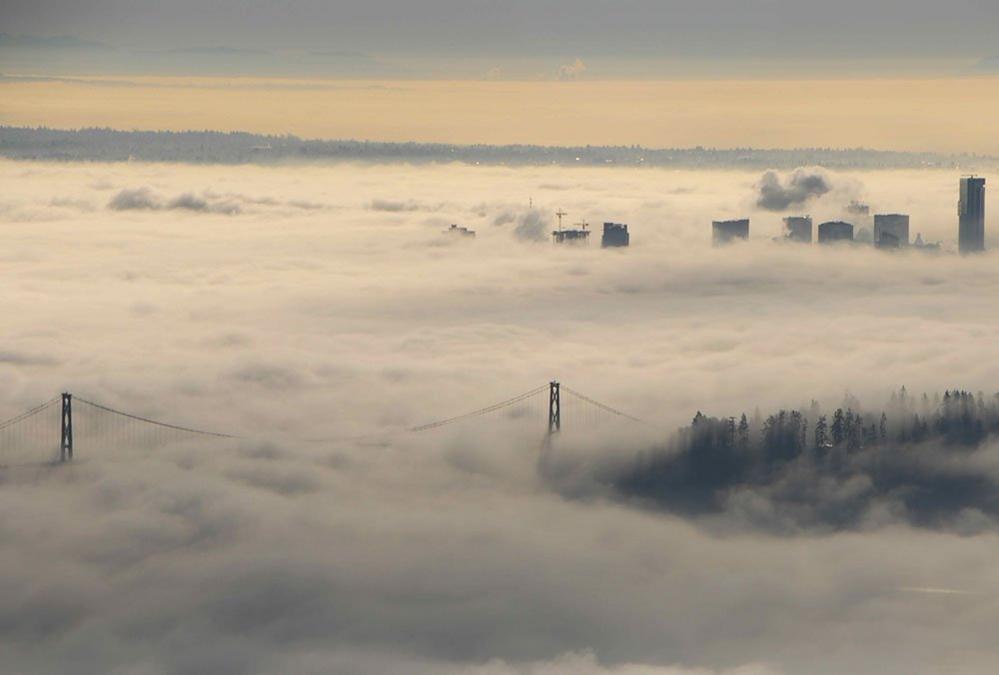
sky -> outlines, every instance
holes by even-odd
[[[986,122],[955,123],[973,110],[984,120],[999,117],[999,78],[967,78],[872,80],[693,80],[654,82],[594,81],[556,82],[412,81],[343,81],[156,77],[152,78],[0,80],[0,123],[19,126],[47,126],[57,128],[101,127],[141,129],[246,131],[278,135],[290,133],[306,138],[506,144],[569,145],[642,145],[646,147],[796,148],[803,147],[865,148],[999,155],[999,137]]]
[[[730,73],[751,70],[809,73],[832,69],[856,74],[873,70],[969,69],[997,55],[994,38],[999,27],[999,8],[988,0],[886,0],[876,3],[848,0],[835,3],[812,0],[540,0],[373,0],[362,2],[226,0],[158,2],[154,0],[7,0],[0,11],[0,23],[9,43],[22,35],[22,53],[77,51],[98,62],[135,72],[189,69],[204,74],[227,69],[291,73],[295,70],[360,75],[380,72],[413,77],[482,77],[488,72],[523,78],[549,75],[580,58],[595,76],[639,78],[688,72]],[[60,35],[80,41],[75,51],[71,40],[45,45],[36,39]]]
[[[7,468],[0,475],[0,665],[5,672],[152,673],[450,673],[465,675],[771,675],[833,673],[989,672],[995,661],[998,586],[995,525],[970,510],[951,526],[913,527],[886,494],[857,526],[834,532],[772,533],[725,512],[725,524],[654,512],[617,500],[575,494],[540,471],[544,417],[526,408],[431,433],[352,440],[458,414],[545,384],[551,379],[657,424],[657,436],[688,422],[697,410],[720,416],[821,402],[835,408],[848,394],[873,408],[903,384],[913,393],[955,387],[992,392],[999,377],[994,302],[999,286],[995,252],[966,259],[953,255],[957,176],[948,171],[823,173],[829,190],[782,213],[756,207],[762,186],[774,186],[761,172],[374,165],[243,167],[0,161],[0,282],[6,290],[0,418],[6,419],[62,391],[141,415],[246,436],[238,441],[189,439],[150,450],[129,441],[101,442],[81,430],[72,466]],[[781,215],[807,209],[816,219],[837,217],[851,198],[913,214],[912,232],[945,244],[940,255],[778,245]],[[549,457],[574,463],[631,458],[651,447],[647,431],[607,424],[596,430],[566,401],[563,432]],[[633,245],[627,250],[553,249],[547,233],[560,206],[571,220],[627,222]],[[753,238],[745,246],[710,247],[711,218],[750,214]],[[989,442],[967,459],[999,481],[997,446]],[[441,232],[455,221],[478,231],[472,241],[450,240]],[[865,490],[830,479],[835,492]],[[741,506],[765,514],[766,501]]]
[[[320,138],[498,144],[583,145],[639,144],[654,147],[830,147],[999,154],[999,142],[985,121],[999,114],[999,7],[985,0],[890,0],[876,3],[767,0],[616,0],[457,0],[341,2],[82,0],[78,2],[9,0],[0,7],[0,124],[27,126],[240,130]]]

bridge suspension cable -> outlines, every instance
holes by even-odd
[[[0,423],[0,465],[5,469],[20,466],[40,465],[57,458],[59,424],[57,417],[60,397],[56,397]]]
[[[593,399],[564,385],[560,388],[567,393],[605,412],[646,426],[655,427],[655,425],[643,419],[639,418],[607,405]]]
[[[452,424],[457,422],[491,413],[516,404],[535,396],[548,389],[549,385],[544,385],[507,400],[457,416],[436,421],[407,429],[410,432],[422,432]]]
[[[136,415],[115,409],[78,397],[74,397],[74,401],[90,406],[96,409],[126,418],[159,427],[192,434],[221,438],[236,439],[242,438],[240,436],[186,427],[167,423]]]
[[[0,430],[5,429],[34,416],[40,413],[56,403],[62,398],[58,396],[48,401],[33,408],[21,414],[0,423]]]
[[[174,424],[130,413],[66,393],[54,398],[10,419],[0,422],[0,449],[5,459],[12,453],[35,454],[58,448],[61,461],[73,460],[74,435],[73,427],[77,425],[77,441],[110,446],[125,444],[132,447],[152,447],[180,440],[167,432],[225,439],[245,439],[243,436]],[[541,393],[550,393],[544,399],[548,412],[548,432],[550,436],[562,427],[562,407],[559,403],[559,388],[570,397],[583,403],[582,411],[591,410],[587,415],[572,414],[573,426],[600,425],[598,414],[608,414],[632,422],[655,428],[654,424],[594,399],[554,380],[505,400],[458,415],[411,427],[359,436],[334,438],[296,439],[305,442],[333,442],[359,440],[430,431],[506,409],[534,398],[541,404]],[[86,413],[74,421],[72,405],[73,401]],[[540,406],[528,407],[527,415],[543,415]],[[60,397],[62,401],[62,420],[48,419],[57,414]],[[52,436],[61,426],[57,444]]]

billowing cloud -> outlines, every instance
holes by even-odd
[[[756,205],[760,208],[771,211],[783,211],[793,206],[799,207],[829,192],[832,188],[828,174],[822,170],[800,168],[795,170],[783,181],[778,173],[774,171],[765,172],[757,185]]]
[[[171,209],[183,209],[195,211],[225,213],[230,215],[239,213],[240,208],[237,204],[212,200],[210,201],[207,197],[197,196],[192,193],[186,193],[172,199],[167,203],[166,208]]]
[[[522,210],[515,208],[504,208],[496,211],[492,216],[492,225],[499,227],[513,226],[512,232],[515,238],[524,241],[547,241],[552,226],[550,217],[539,209],[530,208]]]
[[[119,211],[134,210],[150,210],[157,209],[162,207],[160,200],[152,192],[149,188],[142,187],[134,189],[124,189],[118,192],[108,203],[108,208]]]
[[[238,204],[230,200],[222,200],[207,194],[200,196],[190,192],[184,193],[170,199],[164,199],[146,187],[131,189],[127,188],[118,192],[108,203],[108,208],[117,211],[146,210],[182,210],[217,213],[232,215],[238,214],[241,210]]]
[[[369,208],[374,211],[395,212],[420,211],[433,211],[439,208],[432,205],[425,205],[415,200],[398,200],[381,198],[377,198],[370,201]]]

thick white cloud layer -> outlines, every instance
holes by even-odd
[[[0,481],[0,664],[9,672],[153,673],[250,672],[688,673],[989,672],[997,657],[993,629],[999,617],[996,533],[974,527],[975,536],[913,530],[889,518],[860,532],[795,538],[736,531],[720,536],[681,519],[606,503],[565,501],[538,478],[540,406],[438,432],[360,442],[315,440],[397,430],[494,402],[558,378],[569,386],[670,428],[700,409],[717,416],[854,395],[880,402],[892,388],[996,390],[999,271],[994,253],[975,258],[774,245],[780,217],[756,209],[758,173],[379,166],[293,167],[195,167],[160,165],[50,165],[0,162],[0,282],[5,290],[0,367],[0,417],[7,418],[63,390],[145,415],[246,435],[251,440],[183,443],[149,453],[79,441],[77,464],[7,470]],[[957,175],[931,171],[832,176],[833,190],[808,204],[816,219],[839,217],[847,200],[862,198],[879,210],[909,212],[925,239],[953,241]],[[559,206],[576,218],[630,223],[633,246],[628,250],[563,249],[529,236],[551,226]],[[710,249],[710,219],[751,214],[754,240],[743,246]],[[628,453],[641,446],[631,432],[613,430],[578,451]],[[475,240],[452,241],[441,232],[452,222],[478,230]],[[120,195],[141,196],[156,208],[114,209]],[[573,418],[567,407],[565,452],[574,450]]]

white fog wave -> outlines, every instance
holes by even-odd
[[[842,217],[845,198],[862,197],[874,210],[910,213],[913,233],[944,244],[940,254],[778,243],[781,214],[757,206],[760,172],[426,166],[233,167],[142,164],[0,162],[0,281],[5,289],[0,368],[0,419],[7,419],[65,391],[143,416],[239,435],[241,439],[189,439],[151,451],[79,439],[74,463],[0,468],[0,669],[5,672],[154,673],[370,673],[767,675],[793,673],[989,672],[996,660],[997,531],[971,512],[951,527],[917,528],[886,506],[849,530],[774,534],[737,518],[716,529],[685,516],[550,484],[543,467],[544,410],[516,408],[419,435],[400,431],[487,405],[557,381],[648,421],[662,437],[700,412],[721,418],[747,411],[839,404],[847,397],[877,406],[894,391],[999,390],[999,267],[996,254],[953,256],[957,175],[944,170],[831,174],[833,189],[806,203],[814,219]],[[567,406],[557,453],[582,468],[647,449],[649,432],[622,425],[586,437]],[[712,219],[751,217],[750,241],[719,249],[710,247]],[[554,247],[549,236],[561,208],[566,225],[586,221],[593,232],[589,247]],[[628,223],[630,248],[600,249],[603,222]],[[994,443],[967,461],[992,476],[997,465]],[[763,515],[769,504],[743,494],[742,513]],[[476,230],[475,238],[445,235],[451,223]]]

